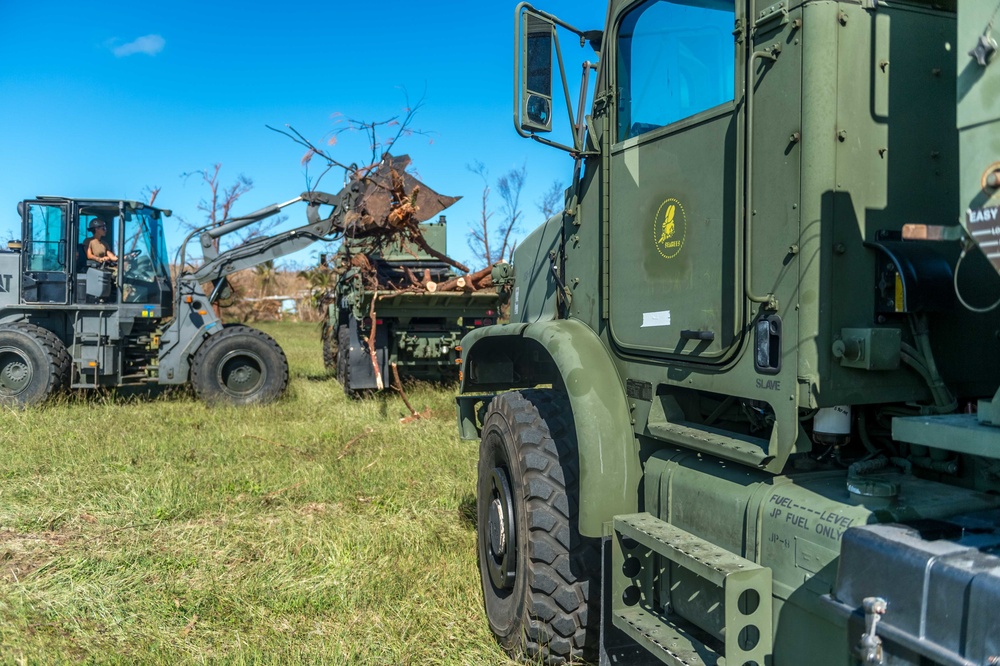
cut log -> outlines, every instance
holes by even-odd
[[[472,282],[478,284],[482,280],[487,277],[491,276],[492,271],[492,267],[488,267],[472,273],[467,277],[471,278]]]
[[[458,278],[453,278],[439,284],[438,287],[438,291],[444,292],[449,291],[454,291],[460,288],[459,285],[459,280],[464,287],[467,281],[465,277],[456,277]]]
[[[425,286],[432,281],[430,269],[424,268],[423,278],[420,283]]]
[[[429,281],[424,285],[427,292],[434,293],[438,290],[438,286],[434,281]]]

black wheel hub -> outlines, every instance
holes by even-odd
[[[0,393],[11,395],[19,394],[30,384],[32,377],[32,371],[30,363],[19,350],[12,348],[0,349]]]
[[[225,392],[235,396],[244,396],[252,394],[265,384],[267,376],[266,366],[260,356],[248,350],[232,351],[224,357],[218,367],[217,378],[220,386]]]
[[[516,574],[516,537],[511,488],[507,468],[498,465],[493,471],[490,478],[490,495],[488,509],[488,545],[486,549],[487,566],[493,586],[500,589],[509,589],[513,587]]]

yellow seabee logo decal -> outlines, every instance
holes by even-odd
[[[671,204],[667,209],[662,229],[662,234],[658,242],[660,244],[666,243],[670,238],[674,236],[676,230],[675,217],[676,205]]]
[[[672,259],[679,254],[685,242],[687,226],[686,215],[682,204],[676,198],[668,198],[660,206],[654,219],[654,236],[656,248],[660,255],[667,259]]]

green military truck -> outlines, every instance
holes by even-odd
[[[480,440],[477,495],[480,569],[488,625],[504,648],[535,663],[790,665],[988,665],[1000,658],[1000,436],[1000,68],[997,0],[765,0],[611,0],[604,31],[581,31],[524,3],[516,9],[515,125],[520,134],[571,153],[578,168],[563,211],[533,232],[494,276],[509,293],[511,322],[476,330],[465,338],[458,416],[462,437]],[[584,64],[579,107],[563,138],[549,134],[561,97],[570,97],[558,32],[597,48],[599,64]]]
[[[323,356],[327,369],[335,371],[337,379],[350,397],[386,388],[393,383],[392,369],[395,365],[400,376],[428,381],[452,381],[458,379],[462,337],[475,328],[496,323],[500,304],[498,294],[492,289],[469,291],[475,287],[469,283],[465,289],[453,287],[459,276],[449,264],[406,241],[396,241],[381,249],[369,239],[353,239],[344,241],[335,259],[343,271],[336,283],[323,330]],[[447,253],[446,218],[442,215],[438,221],[421,223],[420,230],[429,247],[443,255]]]

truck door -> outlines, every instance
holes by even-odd
[[[736,345],[742,317],[738,263],[742,146],[742,112],[736,91],[741,89],[743,54],[733,28],[745,12],[735,0],[647,0],[628,9],[615,21],[610,72],[615,98],[610,168],[609,275],[611,333],[617,344],[633,351],[706,362],[722,362]]]
[[[23,213],[24,244],[22,254],[22,302],[28,304],[40,303],[53,304],[66,304],[68,300],[69,247],[68,242],[68,206],[64,203],[51,203],[40,201],[25,202]]]

